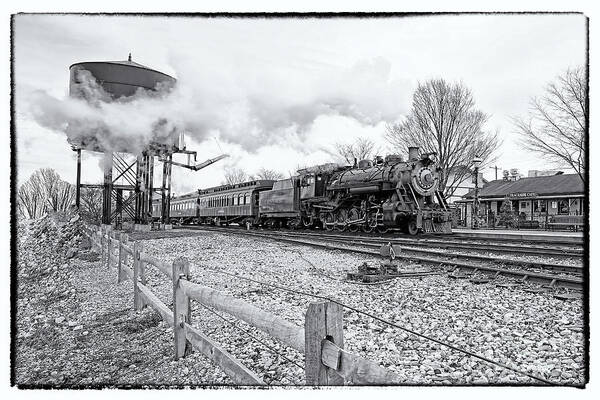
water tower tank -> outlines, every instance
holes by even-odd
[[[140,89],[153,91],[164,88],[170,88],[174,86],[176,81],[173,77],[132,61],[130,55],[128,60],[124,61],[82,62],[70,65],[70,75],[69,92],[70,96],[82,98],[92,101],[98,100],[109,101],[130,97],[137,93]],[[96,131],[88,134],[85,130],[68,133],[68,141],[72,146],[92,151],[107,151],[105,141],[96,136]],[[128,152],[130,147],[127,141],[114,136],[111,140],[110,150]],[[161,139],[162,144],[175,144],[180,134],[176,133],[167,139]],[[92,85],[84,85],[86,77],[90,78]],[[93,90],[98,88],[99,84],[103,90]]]
[[[71,96],[80,96],[84,93],[78,90],[82,78],[79,72],[83,70],[88,71],[111,97],[113,100],[122,97],[128,97],[134,95],[138,89],[155,90],[160,87],[172,87],[176,81],[173,77],[140,64],[132,61],[130,56],[128,60],[122,61],[82,62],[74,64],[70,66],[70,81],[69,90]]]

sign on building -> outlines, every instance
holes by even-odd
[[[515,192],[517,193],[512,193],[508,195],[508,197],[513,198],[534,198],[538,196],[538,194],[534,192]]]

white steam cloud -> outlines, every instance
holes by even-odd
[[[285,143],[290,134],[303,138],[319,115],[340,115],[354,119],[363,124],[374,125],[382,121],[396,121],[406,109],[408,84],[390,79],[391,65],[384,57],[360,62],[349,68],[330,67],[323,70],[303,72],[280,68],[261,68],[259,64],[229,63],[227,67],[219,69],[214,66],[192,65],[183,58],[173,58],[169,61],[176,66],[178,81],[174,88],[163,88],[155,92],[141,90],[131,97],[113,102],[89,74],[79,74],[79,88],[85,99],[71,97],[57,98],[44,91],[35,90],[28,93],[28,113],[42,126],[65,133],[71,141],[93,138],[103,148],[137,154],[151,142],[168,143],[182,131],[198,143],[212,136],[218,136],[222,142],[237,144],[249,152],[254,152],[262,146]]]

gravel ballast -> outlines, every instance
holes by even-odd
[[[584,344],[582,300],[557,300],[551,294],[529,293],[521,289],[500,288],[493,284],[475,285],[467,281],[450,279],[444,274],[419,278],[398,279],[379,285],[359,285],[345,281],[346,272],[355,272],[361,262],[379,262],[372,257],[279,243],[267,240],[208,232],[194,232],[194,236],[144,240],[145,252],[169,262],[178,257],[187,257],[191,263],[192,280],[236,296],[299,325],[303,325],[305,312],[310,302],[316,299],[279,290],[215,272],[219,270],[335,299],[415,331],[560,384],[581,385],[584,381]],[[409,384],[499,384],[537,383],[530,378],[458,352],[351,311],[344,310],[344,341],[347,349],[395,371]],[[258,348],[268,360],[263,362],[271,368],[276,362],[291,372],[291,383],[303,379],[299,368],[217,318],[200,307],[199,329],[214,329],[214,324],[219,324],[220,342],[242,360]],[[151,286],[166,296],[170,293],[161,276],[149,273]],[[238,321],[240,325],[272,346],[276,342]],[[301,364],[303,356],[288,348],[285,355]],[[254,368],[258,373],[269,372],[269,368]],[[289,383],[276,377],[271,383]]]
[[[361,263],[379,263],[374,257],[220,233],[176,231],[130,235],[140,241],[145,253],[170,263],[178,257],[186,257],[191,263],[191,280],[235,296],[302,327],[309,303],[320,300],[308,296],[284,291],[217,272],[221,271],[334,299],[409,329],[560,384],[581,386],[585,378],[583,315],[582,299],[558,300],[550,295],[497,287],[493,284],[475,285],[466,280],[449,279],[446,273],[415,278],[402,278],[375,285],[363,285],[345,281],[346,272],[355,272]],[[17,382],[21,387],[119,385],[227,385],[234,384],[221,370],[196,351],[179,361],[173,361],[172,331],[153,310],[133,311],[132,283],[128,281],[116,284],[116,269],[108,270],[80,236],[80,221],[67,218],[67,222],[46,221],[41,230],[39,222],[20,225],[18,239],[17,355],[15,365]],[[404,384],[537,384],[533,379],[440,345],[345,308],[344,313],[344,348],[398,373]],[[245,323],[226,314],[208,309],[193,301],[192,306],[192,324],[219,344],[270,385],[304,385],[304,356]],[[172,306],[172,287],[166,276],[149,266],[146,271],[148,285],[168,307]]]

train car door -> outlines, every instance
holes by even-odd
[[[320,197],[324,196],[325,182],[325,180],[322,174],[316,174],[314,178],[315,182],[314,181],[315,189],[314,196],[316,197]]]

